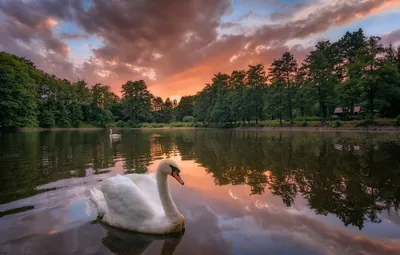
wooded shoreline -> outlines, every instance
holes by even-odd
[[[113,127],[112,130],[189,130],[212,129],[227,130],[250,131],[290,131],[323,132],[347,132],[351,131],[358,132],[400,132],[400,127],[396,126],[381,126],[359,127],[311,127],[301,127],[297,126],[287,127],[230,127],[226,128],[216,127],[171,127],[142,127],[132,128],[126,127],[122,128],[118,127]],[[96,127],[80,128],[44,128],[23,128],[15,129],[12,131],[23,132],[30,132],[53,131],[92,131],[107,130],[111,128]],[[4,131],[3,129],[0,129],[0,133]]]
[[[369,129],[376,127],[400,126],[400,45],[396,50],[392,44],[383,45],[380,37],[365,35],[362,29],[347,33],[336,42],[324,41],[318,42],[302,61],[297,60],[291,52],[285,52],[267,68],[263,64],[249,65],[247,69],[232,70],[232,74],[217,72],[204,87],[194,95],[183,95],[179,102],[170,98],[163,99],[151,93],[144,80],[128,81],[121,85],[121,97],[112,92],[110,86],[99,83],[88,85],[85,80],[71,81],[62,79],[38,69],[31,60],[0,51],[0,127],[9,128],[39,127],[44,128],[89,128],[98,127],[141,128],[186,127],[221,127],[226,128],[249,127],[267,127],[273,129],[291,129],[301,127],[314,129],[323,126],[334,128]]]

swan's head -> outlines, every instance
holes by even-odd
[[[170,175],[176,179],[180,184],[184,185],[184,182],[181,178],[179,172],[180,174],[180,170],[177,164],[173,160],[169,159],[163,159],[159,164],[158,168],[158,172],[159,172],[166,175]]]

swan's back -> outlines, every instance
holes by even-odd
[[[163,234],[180,231],[184,225],[181,214],[177,211],[176,207],[171,198],[168,187],[166,175],[157,180],[153,174],[130,174],[124,176],[118,175],[103,180],[99,189],[93,188],[91,191],[92,197],[91,199],[96,205],[103,222],[114,227],[145,233],[154,234]],[[159,185],[162,191],[157,190]],[[164,205],[160,202],[162,198]],[[166,210],[168,214],[164,211],[164,206]],[[168,172],[162,174],[168,174]]]
[[[147,201],[151,203],[153,208],[158,212],[160,213],[164,213],[159,195],[157,186],[157,182],[154,174],[127,174],[126,177],[130,179],[133,183],[137,185],[140,190],[141,190],[143,195],[145,196]]]
[[[104,203],[99,199],[100,195],[95,192],[94,193],[96,197],[94,199],[99,211],[103,212],[103,216],[102,220],[106,223],[115,227],[126,228],[129,226],[129,230],[138,231],[148,228],[148,224],[160,217],[157,207],[153,209],[153,205],[146,198],[144,194],[135,183],[125,176],[115,176],[104,180],[99,191],[104,195]]]

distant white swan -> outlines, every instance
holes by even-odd
[[[119,134],[112,134],[112,129],[110,129],[110,139],[117,139],[121,138],[121,135]]]
[[[166,234],[179,232],[183,230],[185,223],[185,218],[178,210],[170,194],[167,178],[170,175],[183,185],[184,183],[179,174],[180,172],[179,168],[173,160],[165,159],[159,163],[156,174],[130,174],[122,176],[118,175],[105,179],[102,183],[100,189],[94,188],[90,189],[91,195],[91,199],[97,207],[99,216],[104,223],[119,228],[143,233],[154,234]]]

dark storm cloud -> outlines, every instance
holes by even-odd
[[[179,62],[185,65],[191,62],[190,57],[193,53],[205,47],[216,39],[217,35],[216,29],[220,23],[220,16],[230,11],[230,0],[210,1],[207,5],[195,0],[185,1],[115,1],[101,0],[93,3],[92,7],[85,11],[82,5],[76,5],[76,15],[78,23],[89,33],[95,33],[104,39],[105,46],[94,51],[97,58],[116,59],[120,61],[143,66],[149,66],[153,64],[154,54],[159,53],[171,61],[179,58]]]
[[[333,4],[325,6],[304,18],[278,25],[268,24],[243,32],[243,25],[238,21],[222,23],[221,17],[232,12],[231,0],[217,0],[204,3],[197,0],[175,1],[153,0],[155,1],[101,0],[91,1],[89,6],[85,0],[56,1],[48,0],[27,1],[17,0],[0,0],[0,11],[4,13],[4,23],[0,25],[2,36],[0,42],[2,49],[10,52],[27,54],[37,60],[43,55],[37,53],[27,53],[26,49],[38,43],[43,45],[48,51],[38,65],[47,71],[54,70],[59,74],[63,68],[74,70],[73,65],[65,59],[69,54],[69,48],[63,40],[77,39],[95,35],[103,41],[104,45],[93,50],[94,57],[84,62],[82,67],[74,71],[76,75],[87,79],[91,82],[110,82],[110,85],[119,86],[128,79],[144,78],[150,83],[160,86],[169,86],[169,92],[182,85],[187,89],[193,86],[197,89],[204,85],[205,77],[212,77],[212,72],[220,70],[229,72],[234,68],[246,68],[250,62],[254,64],[258,61],[267,65],[273,60],[271,56],[279,55],[289,48],[283,46],[288,40],[305,38],[311,35],[327,31],[331,27],[347,23],[359,16],[368,15],[384,4],[395,3],[395,0],[337,1]],[[270,16],[260,14],[259,18],[289,19],[302,9],[313,4],[316,0],[311,0],[281,7],[285,10],[281,13],[274,13]],[[84,30],[84,33],[62,33],[54,35],[51,20],[60,21],[66,20],[74,23]],[[179,79],[184,80],[186,75],[201,77],[193,84],[189,83],[178,85],[168,82]],[[218,34],[218,29],[231,29],[240,35]],[[258,14],[250,10],[241,21]],[[307,48],[291,49],[303,56]],[[149,73],[154,73],[156,81],[148,80]],[[233,55],[237,55],[236,61],[229,62]],[[71,75],[64,72],[62,77]],[[24,49],[20,42],[26,44]]]
[[[265,26],[258,30],[254,37],[256,44],[261,44],[267,41],[284,41],[295,38],[304,38],[310,35],[326,31],[332,26],[344,24],[354,19],[357,15],[361,16],[366,15],[373,11],[384,3],[395,2],[395,0],[391,1],[377,0],[370,0],[362,2],[358,1],[340,2],[336,3],[334,6],[330,6],[320,9],[303,19],[290,22],[283,25]]]
[[[50,16],[61,19],[67,20],[72,18],[71,5],[71,1],[69,0],[62,1],[58,0],[38,0],[33,1],[11,0],[0,0],[0,9],[4,14],[17,20],[21,23],[27,26],[35,27],[41,23],[44,19]]]
[[[4,0],[0,2],[0,9],[6,17],[4,23],[0,24],[3,35],[10,39],[21,40],[28,44],[35,40],[40,40],[46,48],[64,56],[68,54],[69,50],[68,46],[62,41],[54,36],[51,27],[57,22],[51,17],[56,17],[62,19],[66,19],[71,16],[68,6],[69,1],[64,1],[62,5],[60,1],[51,1],[47,0],[26,2],[20,0],[6,1]]]

